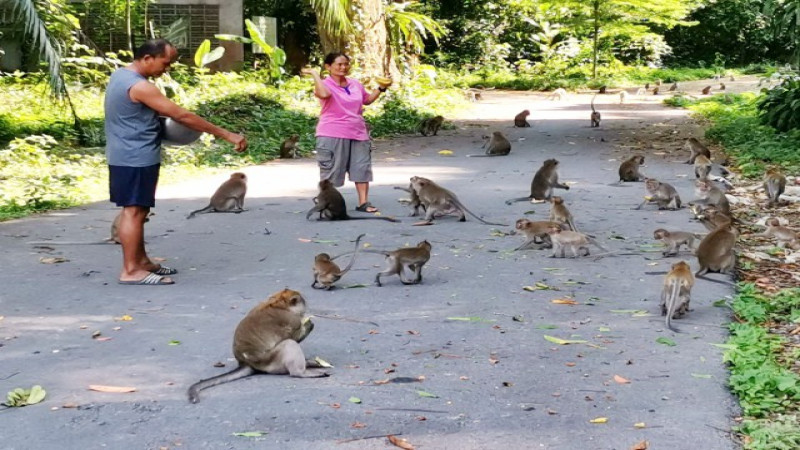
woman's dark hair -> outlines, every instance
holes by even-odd
[[[137,48],[134,54],[134,59],[139,60],[149,55],[149,56],[156,57],[164,55],[168,46],[175,47],[170,42],[165,39],[155,39],[151,40],[147,40]]]
[[[350,61],[350,57],[343,52],[331,52],[326,55],[324,59],[324,65],[329,65],[333,64],[338,57],[343,56],[348,60],[348,63]]]

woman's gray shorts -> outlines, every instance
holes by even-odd
[[[320,179],[328,179],[337,187],[343,186],[346,172],[349,176],[349,180],[353,182],[371,182],[373,179],[371,161],[371,141],[359,141],[348,139],[317,136],[316,141],[317,162],[320,169]]]

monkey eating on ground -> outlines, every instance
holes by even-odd
[[[414,225],[431,225],[436,214],[447,214],[451,212],[457,212],[460,222],[466,221],[465,213],[469,214],[484,224],[490,225],[507,226],[503,224],[489,222],[483,219],[468,209],[463,204],[454,193],[440,186],[429,179],[415,176],[410,178],[412,189],[415,191],[426,211],[425,221]]]
[[[675,210],[681,208],[681,200],[675,188],[670,184],[661,182],[655,179],[649,178],[645,178],[645,186],[647,191],[650,195],[646,197],[644,201],[637,207],[634,209],[638,210],[647,203],[657,203],[659,210],[666,210],[664,209]]]
[[[712,88],[713,87],[709,85],[702,89],[701,93],[703,94],[701,95],[709,95]]]
[[[599,111],[595,110],[594,106],[594,102],[595,98],[593,97],[590,104],[591,106],[592,111],[590,115],[591,126],[592,128],[601,126],[600,125],[601,115]]]
[[[544,161],[542,165],[537,171],[532,179],[531,188],[531,194],[527,197],[523,197],[506,200],[505,204],[510,205],[515,202],[535,200],[539,201],[544,200],[550,200],[554,188],[569,190],[569,185],[557,183],[559,178],[558,169],[559,161],[555,159],[549,159]]]
[[[332,221],[343,220],[362,220],[371,219],[384,220],[392,222],[398,222],[398,220],[392,217],[373,216],[367,217],[356,217],[348,215],[344,198],[329,179],[325,179],[320,181],[318,185],[319,191],[318,195],[314,199],[315,205],[307,213],[306,220],[309,220],[313,213],[319,212],[319,220],[327,219]]]
[[[690,251],[694,252],[695,248],[695,240],[701,238],[700,236],[694,233],[681,231],[668,231],[662,228],[654,230],[653,237],[654,239],[663,241],[667,248],[662,254],[664,256],[674,256],[679,253],[681,245],[685,245]]]
[[[590,243],[608,253],[608,250],[602,246],[594,239],[584,234],[573,231],[565,231],[559,226],[557,227],[551,227],[548,231],[553,248],[553,253],[550,257],[557,258],[567,258],[566,252],[568,248],[573,258],[584,256],[590,255],[588,244]]]
[[[691,137],[692,138],[688,138],[684,146],[690,153],[689,159],[684,162],[687,164],[694,164],[696,159],[698,155],[702,155],[711,160],[711,154],[709,149],[695,138]]]
[[[431,244],[426,240],[418,243],[416,247],[405,247],[390,251],[386,251],[370,249],[364,249],[363,252],[381,254],[386,256],[387,268],[383,271],[378,273],[375,278],[375,284],[381,288],[380,277],[385,276],[398,275],[401,282],[405,285],[419,284],[422,280],[421,269],[430,260]],[[415,274],[414,279],[410,280],[405,280],[404,271],[405,266]],[[336,258],[349,254],[349,252],[338,256]]]
[[[731,217],[722,213],[715,205],[708,205],[693,204],[690,207],[693,214],[695,214],[695,218],[709,231],[713,231],[723,224],[733,220]]]
[[[297,144],[299,140],[299,135],[293,134],[284,140],[281,145],[279,155],[283,159],[294,158],[298,158],[298,148]]]
[[[329,376],[328,372],[317,370],[307,370],[323,368],[318,362],[306,359],[299,344],[313,330],[314,326],[309,317],[305,317],[306,303],[300,292],[284,289],[252,309],[240,322],[235,331],[233,341],[233,353],[239,365],[235,370],[193,384],[188,391],[189,402],[194,403],[200,401],[199,392],[205,389],[253,375],[260,372],[271,374],[288,374],[293,377],[310,378],[325,377]]]
[[[695,193],[699,198],[688,203],[690,204],[711,205],[716,207],[721,213],[730,216],[730,204],[725,194],[708,179],[700,179],[695,181]]]
[[[700,268],[695,274],[697,278],[709,272],[727,273],[733,270],[735,265],[735,258],[734,247],[736,240],[736,231],[732,226],[731,219],[724,215],[720,215],[720,222],[718,227],[703,238],[697,248],[696,253]]]
[[[768,198],[768,207],[772,207],[779,204],[779,197],[784,193],[786,182],[786,178],[781,171],[775,168],[771,168],[766,171],[763,184],[765,190]]]
[[[579,231],[575,225],[572,215],[564,203],[563,198],[559,196],[552,196],[550,200],[551,204],[549,221],[565,224],[568,226],[570,231]]]
[[[704,155],[700,154],[695,158],[694,165],[694,171],[697,179],[707,179],[711,171],[712,167],[712,163],[709,158]]]
[[[773,237],[776,241],[776,246],[783,248],[789,248],[793,250],[800,250],[800,233],[790,228],[780,225],[780,221],[776,218],[772,217],[765,222],[766,230],[762,233],[755,235],[762,237]]]
[[[526,109],[521,112],[514,117],[514,127],[525,128],[532,126],[528,123],[527,118],[530,114],[530,111]]]
[[[507,138],[499,131],[494,131],[486,146],[486,152],[482,154],[466,155],[469,157],[484,157],[505,156],[509,154],[511,150],[511,145]]]
[[[665,317],[665,324],[667,328],[675,332],[679,332],[679,330],[673,327],[671,323],[672,319],[682,317],[689,309],[691,290],[695,281],[690,268],[689,264],[684,261],[680,261],[672,265],[671,270],[665,278],[661,296],[661,309],[662,313]]]
[[[360,240],[366,235],[361,233],[356,240],[352,258],[348,264],[344,269],[340,269],[333,261],[328,253],[321,253],[316,255],[313,268],[314,280],[311,286],[312,288],[330,290],[337,281],[351,269],[358,253]]]
[[[619,168],[619,182],[635,182],[642,181],[645,177],[639,172],[639,167],[643,165],[645,161],[645,157],[641,155],[634,155],[622,163]]]
[[[247,176],[241,172],[236,172],[231,175],[229,179],[222,183],[212,196],[208,205],[204,208],[191,212],[186,219],[192,219],[195,215],[199,214],[215,212],[222,213],[240,213],[246,211],[244,208],[244,199],[247,189]]]
[[[558,222],[548,221],[531,221],[524,218],[516,221],[515,228],[510,234],[514,235],[521,232],[525,237],[525,241],[518,247],[514,251],[529,249],[534,248],[532,249],[552,248],[552,243],[548,233],[551,228],[562,228],[563,224]]]
[[[431,135],[436,136],[438,132],[444,121],[444,117],[440,115],[431,118],[423,119],[418,126],[418,130],[423,136],[427,136]]]

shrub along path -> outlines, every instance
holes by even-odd
[[[376,143],[372,203],[404,222],[363,221],[340,223],[305,222],[318,174],[313,160],[278,162],[244,169],[251,181],[246,214],[208,214],[187,222],[186,213],[202,206],[224,176],[164,187],[146,233],[151,254],[180,270],[175,286],[135,287],[116,284],[121,250],[113,245],[32,247],[25,242],[47,239],[85,241],[104,239],[116,211],[106,202],[0,224],[0,284],[5,287],[0,297],[0,391],[40,384],[49,392],[42,404],[2,412],[3,443],[11,448],[283,448],[386,448],[385,435],[398,434],[420,448],[484,449],[504,448],[626,449],[647,440],[652,448],[735,449],[728,432],[738,407],[726,388],[727,375],[717,343],[725,342],[729,310],[711,304],[734,291],[732,286],[700,280],[694,288],[691,314],[675,323],[683,333],[666,332],[658,306],[663,276],[645,272],[664,271],[681,258],[697,264],[691,255],[662,259],[651,233],[657,228],[704,231],[685,211],[631,210],[645,195],[641,182],[616,187],[618,162],[637,151],[647,156],[646,174],[674,184],[685,202],[693,198],[690,166],[674,162],[687,158],[681,146],[686,137],[703,135],[682,110],[664,107],[654,95],[620,106],[617,94],[599,96],[595,103],[604,116],[600,129],[589,129],[589,95],[572,95],[562,103],[535,94],[490,92],[472,110],[462,112],[455,129],[441,131],[437,137],[406,136]],[[414,227],[392,186],[405,186],[412,175],[429,177],[457,193],[469,208],[490,220],[513,224],[518,218],[547,219],[548,205],[504,204],[505,199],[526,195],[533,173],[546,158],[558,158],[570,190],[561,192],[581,229],[612,249],[634,254],[601,258],[551,259],[546,251],[512,252],[522,238],[504,234],[512,229],[444,218],[431,227]],[[204,391],[199,405],[188,404],[185,393],[189,384],[233,368],[229,346],[236,323],[259,301],[287,286],[303,292],[317,327],[302,345],[308,357],[319,356],[336,366],[326,379],[293,379],[281,376],[256,377]],[[434,246],[421,286],[404,286],[390,277],[381,288],[370,285],[383,257],[365,253],[331,293],[309,288],[314,254],[346,252],[362,231],[373,248],[394,248],[428,239]],[[513,141],[512,154],[498,158],[465,158],[466,154],[481,153],[481,136],[499,128]],[[531,109],[533,128],[510,129],[511,118],[522,109]],[[104,393],[87,390],[89,385],[135,386],[133,393]],[[352,211],[356,195],[350,183],[343,190]],[[233,435],[257,431],[264,435]]]

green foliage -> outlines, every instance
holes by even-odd
[[[45,399],[46,392],[40,385],[35,385],[30,389],[17,388],[7,393],[7,398],[5,404],[10,407],[21,407],[39,403]]]
[[[784,132],[800,129],[800,80],[794,77],[790,77],[783,80],[781,84],[771,89],[764,90],[764,94],[758,101],[756,105],[758,109],[761,122],[774,128],[779,131]]]
[[[743,448],[747,450],[787,450],[800,448],[800,428],[797,423],[800,423],[800,415],[780,415],[769,420],[745,420],[739,428],[738,431],[746,435],[748,438],[744,444]]]

